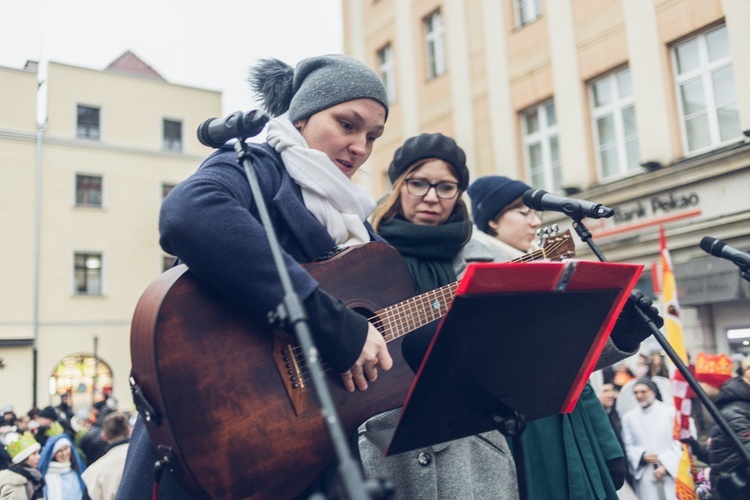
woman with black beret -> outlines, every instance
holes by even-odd
[[[464,152],[453,139],[439,133],[429,134],[425,133],[408,139],[395,153],[387,173],[393,185],[391,191],[375,210],[372,217],[373,226],[405,259],[417,292],[422,293],[456,281],[465,265],[463,255],[471,238],[472,224],[462,195],[469,185],[469,173]],[[371,418],[360,427],[359,448],[366,477],[387,477],[394,482],[396,498],[497,498],[510,499],[519,498],[514,462],[506,439],[499,431],[492,431],[385,458],[377,445],[377,434],[381,431],[394,428],[400,414],[400,408]],[[415,372],[420,365],[434,333],[437,322],[433,322],[403,338],[402,353]]]

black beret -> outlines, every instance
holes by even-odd
[[[457,144],[454,139],[439,133],[430,134],[425,133],[407,139],[402,146],[397,149],[388,170],[389,179],[393,183],[411,166],[419,160],[432,158],[444,160],[453,166],[457,174],[459,187],[463,192],[467,189],[469,182],[469,173],[466,163],[466,157],[464,152]]]

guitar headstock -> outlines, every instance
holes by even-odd
[[[569,229],[559,234],[559,228],[555,225],[550,228],[539,229],[538,233],[540,237],[539,245],[545,258],[552,260],[562,260],[567,258],[571,258],[575,256],[575,244],[572,238]]]

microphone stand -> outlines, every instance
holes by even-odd
[[[242,134],[238,134],[235,150],[237,158],[244,169],[248,181],[265,231],[284,292],[284,298],[275,313],[269,313],[270,322],[285,322],[293,327],[307,364],[312,381],[321,406],[321,412],[334,447],[339,466],[339,476],[347,499],[366,500],[370,498],[380,498],[383,494],[384,482],[376,481],[365,484],[359,466],[353,459],[340,421],[320,363],[319,353],[313,342],[304,305],[295,291],[283,259],[280,247],[252,163],[252,155],[250,148]]]
[[[635,306],[638,315],[651,331],[653,335],[688,383],[702,403],[707,409],[717,424],[730,441],[745,464],[746,472],[750,475],[750,454],[733,430],[729,426],[725,418],[721,414],[690,371],[653,321],[640,307]],[[591,238],[591,233],[585,226],[580,217],[572,216],[574,228],[582,240],[587,243],[593,252],[602,263],[608,261]],[[632,291],[630,300],[634,299]]]

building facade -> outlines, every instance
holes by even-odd
[[[617,210],[613,218],[582,221],[607,260],[643,264],[645,269],[639,287],[653,293],[659,252],[659,228],[663,226],[674,266],[688,351],[728,352],[750,349],[750,288],[733,263],[705,254],[698,245],[704,236],[715,237],[742,251],[750,250],[750,61],[742,48],[750,45],[750,3],[743,0],[344,0],[344,51],[364,61],[383,76],[392,102],[386,129],[360,179],[377,198],[388,189],[386,170],[395,149],[408,137],[423,132],[440,132],[453,136],[466,152],[472,177],[496,174],[522,179],[535,188],[603,204]],[[570,230],[572,220],[548,211],[543,220]],[[596,258],[588,244],[577,239],[577,257]]]
[[[0,234],[4,234],[0,257],[5,264],[0,283],[0,390],[3,404],[12,404],[20,415],[35,405],[57,404],[59,393],[70,392],[75,407],[90,406],[98,394],[111,394],[123,409],[133,409],[128,382],[130,370],[130,322],[137,301],[145,288],[173,260],[159,248],[157,226],[159,207],[168,190],[192,173],[209,151],[197,141],[194,131],[205,118],[221,114],[221,92],[171,84],[133,54],[128,51],[102,71],[50,62],[40,86],[40,69],[31,61],[24,69],[0,68],[0,171]],[[47,109],[45,125],[37,127],[37,102]]]

